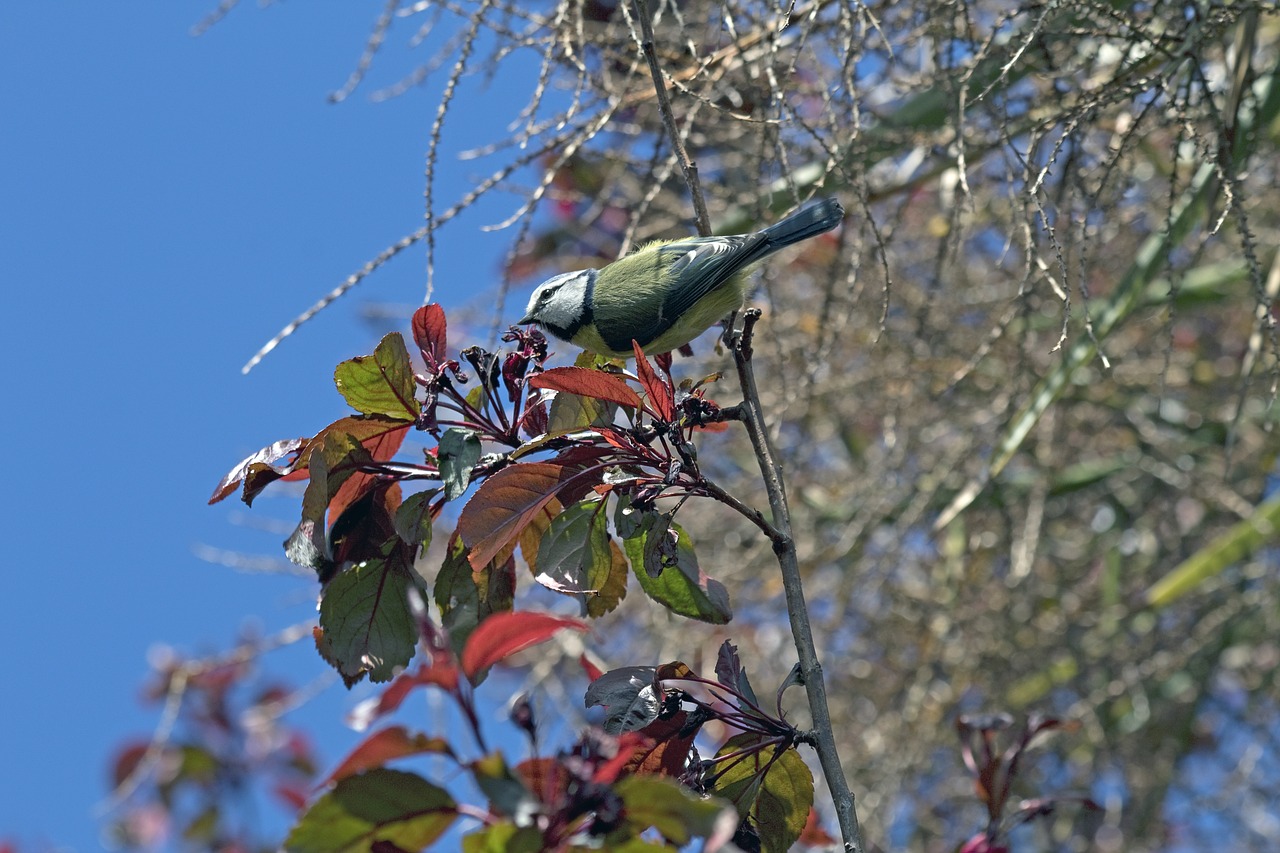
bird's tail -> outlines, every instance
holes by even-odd
[[[843,220],[844,210],[840,203],[834,198],[827,198],[809,205],[761,231],[766,238],[767,244],[766,254],[833,229]]]

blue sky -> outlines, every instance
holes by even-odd
[[[0,261],[3,265],[5,401],[0,427],[7,452],[3,614],[9,662],[0,709],[0,835],[31,849],[96,849],[109,752],[123,738],[149,733],[157,714],[137,701],[148,648],[159,641],[193,654],[224,648],[248,624],[274,631],[313,614],[313,581],[238,573],[196,558],[196,544],[274,555],[283,536],[244,525],[238,502],[204,505],[217,479],[239,458],[274,440],[315,430],[345,411],[330,381],[336,362],[371,350],[381,331],[358,315],[368,302],[416,305],[425,285],[425,250],[412,250],[299,332],[246,378],[238,369],[282,325],[382,249],[421,224],[424,157],[441,79],[408,97],[374,105],[365,89],[338,106],[325,101],[353,69],[381,3],[243,5],[199,39],[189,33],[215,2],[136,3],[0,3]],[[492,292],[509,233],[484,237],[479,226],[504,219],[515,204],[502,198],[447,226],[438,245],[437,298],[449,306]],[[499,85],[485,94],[484,110],[454,111],[438,195],[447,205],[487,167],[456,162],[455,152],[496,137],[526,91]],[[392,36],[375,85],[387,85],[429,54],[405,48],[406,28]],[[304,721],[331,729],[353,699],[337,688],[304,712]],[[286,652],[273,660],[300,685],[324,670],[314,654]],[[254,519],[287,522],[294,507],[276,500],[251,513]],[[331,762],[356,735],[338,731],[323,750]]]

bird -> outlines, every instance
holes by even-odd
[[[617,358],[633,358],[633,339],[645,353],[657,354],[681,348],[730,313],[742,307],[749,290],[748,269],[782,248],[830,231],[843,221],[844,209],[836,198],[827,198],[808,205],[768,227],[745,234],[654,241],[599,269],[585,269],[559,274],[540,284],[533,292],[520,325],[535,324],[560,339],[597,354]]]

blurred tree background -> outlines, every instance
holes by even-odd
[[[1017,780],[1023,796],[1081,792],[1104,806],[1099,814],[1065,808],[1033,829],[1036,849],[1273,850],[1280,844],[1280,755],[1278,557],[1276,391],[1280,370],[1275,303],[1280,284],[1280,21],[1273,2],[899,2],[706,0],[405,2],[389,0],[340,99],[360,93],[411,99],[424,78],[447,79],[442,101],[424,104],[426,223],[387,251],[444,251],[436,233],[483,193],[508,194],[512,240],[494,330],[543,276],[608,261],[645,240],[693,232],[689,185],[664,130],[638,17],[652,15],[653,52],[717,232],[743,232],[814,196],[837,195],[850,213],[842,231],[768,265],[756,302],[767,309],[756,336],[762,388],[787,473],[795,525],[841,745],[867,837],[888,849],[947,850],[985,821],[958,758],[954,721],[959,712],[1040,710],[1079,722]],[[601,625],[615,664],[683,659],[699,669],[726,637],[739,645],[757,686],[780,683],[793,661],[770,544],[714,507],[682,510],[706,570],[730,589],[736,616],[727,628],[681,625],[637,594]],[[478,100],[458,94],[466,80],[528,86],[528,108],[465,166],[488,174],[461,200],[435,197],[439,141]],[[731,432],[704,444],[701,455],[740,496],[763,502],[746,437]],[[727,364],[706,337],[676,370],[695,379]],[[529,674],[570,713],[581,706],[576,687],[560,687],[549,664]],[[504,73],[504,64],[534,56],[537,75]]]

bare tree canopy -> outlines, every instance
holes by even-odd
[[[410,245],[444,252],[435,235],[484,193],[508,194],[512,240],[500,294],[539,275],[606,263],[650,239],[692,234],[703,202],[712,229],[730,234],[770,221],[815,195],[837,195],[849,214],[839,235],[778,259],[763,273],[758,301],[767,311],[756,332],[762,400],[791,486],[793,522],[844,757],[867,837],[893,849],[941,850],[979,819],[956,757],[953,721],[959,711],[1042,709],[1082,724],[1026,782],[1029,790],[1080,791],[1104,805],[1102,816],[1057,815],[1039,848],[1124,850],[1276,848],[1279,626],[1276,399],[1280,368],[1275,299],[1280,287],[1280,23],[1274,2],[721,2],[388,2],[337,101],[368,89],[375,98],[410,96],[425,79],[444,79],[443,97],[425,119],[425,222],[338,289],[340,293]],[[724,629],[670,632],[637,595],[619,608],[629,621],[610,632],[630,659],[691,660],[731,636],[753,659],[778,664],[760,683],[784,679],[791,658],[775,621],[781,594],[769,544],[744,525],[691,511],[707,570],[734,590],[736,620]],[[483,82],[529,88],[510,135],[474,152],[468,167],[489,174],[461,199],[439,198],[440,144]],[[753,467],[744,442],[716,444],[725,482]]]

